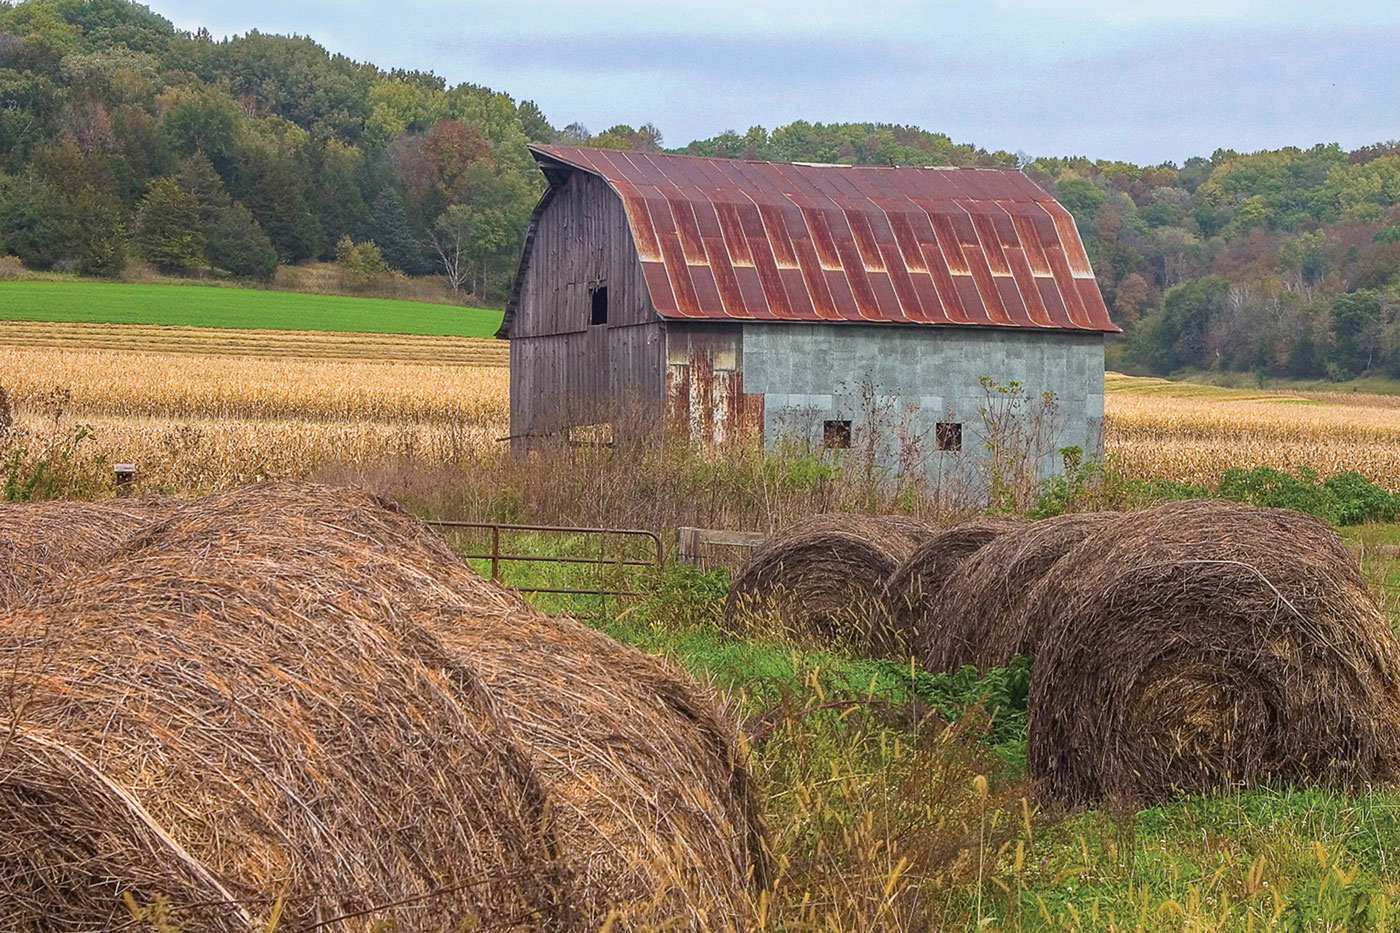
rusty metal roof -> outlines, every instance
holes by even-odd
[[[1114,332],[1112,324],[1071,214],[1021,172],[1007,169],[840,166],[748,161],[561,146],[531,146],[553,188],[573,170],[590,171],[605,180],[622,198],[655,310],[664,318],[755,321],[828,321],[991,326]]]

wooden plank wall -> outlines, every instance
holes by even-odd
[[[665,393],[664,324],[653,309],[621,199],[599,178],[584,172],[575,172],[556,194],[541,216],[523,282],[511,343],[511,436],[520,439],[557,432],[571,426],[611,421],[618,417],[653,417],[661,414]],[[599,285],[608,287],[609,317],[606,325],[590,325],[590,291]]]

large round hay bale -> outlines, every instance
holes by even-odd
[[[1300,513],[1215,502],[1165,504],[1127,517],[1114,535],[1091,537],[1056,563],[1031,594],[1027,616],[1041,634],[1031,677],[1029,767],[1046,797],[1071,805],[1114,799],[1142,805],[1174,794],[1276,779],[1351,784],[1396,778],[1400,752],[1400,644],[1358,572],[1355,560],[1328,524]]]
[[[943,627],[939,617],[943,611],[942,592],[963,561],[997,536],[1022,525],[1023,520],[1007,516],[985,516],[962,522],[926,538],[907,554],[887,575],[879,596],[884,629],[895,634],[891,638],[905,650],[903,656],[926,657],[930,653],[929,636]]]
[[[546,812],[543,832],[569,885],[562,909],[585,929],[598,929],[616,908],[615,928],[743,929],[750,921],[749,886],[764,875],[763,832],[734,726],[688,676],[573,621],[551,619],[474,573],[426,526],[363,493],[298,483],[279,483],[211,496],[137,534],[124,546],[124,559],[168,551],[221,555],[272,579],[291,578],[307,600],[347,601],[347,610],[379,621],[401,650],[465,673],[510,737],[502,742],[526,768]],[[311,570],[328,562],[325,575]]]
[[[1087,538],[1109,534],[1122,517],[1120,513],[1072,513],[1008,528],[966,557],[945,585],[936,610],[926,622],[925,644],[928,652],[922,659],[927,670],[952,673],[969,664],[984,670],[1007,665],[1018,654],[1033,654],[1038,635],[1027,624],[1023,605],[1033,586],[1057,561]]]
[[[886,580],[932,530],[927,525],[905,516],[817,515],[782,529],[754,553],[734,578],[725,606],[725,623],[731,631],[773,633],[805,643],[840,647],[876,656],[908,656],[901,632],[889,628],[880,602]]]
[[[136,500],[111,500],[99,502],[50,501],[27,503],[0,503],[0,608],[14,606],[31,597],[39,590],[49,588],[71,572],[95,566],[112,555],[131,534],[145,525],[171,514],[181,503],[177,499],[159,498]]]
[[[399,611],[397,598],[423,583],[412,566],[398,566],[386,542],[312,522],[234,521],[217,498],[190,506],[142,533],[105,567],[73,577],[60,598],[24,606],[0,619],[0,657],[11,680],[0,701],[6,737],[0,756],[0,908],[19,929],[113,929],[130,922],[123,895],[143,905],[165,897],[187,929],[243,932],[267,920],[273,897],[286,896],[280,928],[302,928],[447,930],[473,925],[511,929],[572,927],[573,892],[551,834],[547,799],[529,760],[472,671]]]
[[[563,865],[574,878],[574,906],[584,929],[599,929],[615,909],[614,929],[741,930],[751,925],[751,887],[765,875],[766,858],[756,793],[751,787],[735,724],[720,713],[713,699],[683,672],[571,619],[546,617],[513,594],[479,577],[428,527],[360,492],[295,483],[281,483],[225,496],[210,530],[243,529],[217,539],[221,548],[247,548],[240,541],[249,529],[294,527],[284,537],[314,540],[329,529],[364,541],[368,554],[393,554],[393,568],[364,567],[357,571],[382,582],[400,578],[412,586],[390,596],[399,613],[432,633],[453,659],[477,673],[495,708],[516,734],[549,802],[551,825]],[[186,528],[202,523],[199,508],[170,523]],[[150,535],[170,534],[156,526]]]

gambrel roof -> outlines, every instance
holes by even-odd
[[[1020,171],[1008,169],[845,166],[749,161],[561,146],[530,147],[554,191],[576,170],[600,176],[622,199],[654,308],[663,318],[729,321],[805,321],[988,326],[1102,332],[1115,332],[1072,216]],[[513,316],[516,292],[507,311],[507,323]],[[527,240],[522,273],[532,246]]]

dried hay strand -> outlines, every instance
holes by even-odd
[[[76,570],[95,566],[107,558],[136,530],[173,512],[181,503],[176,498],[117,500],[102,502],[49,501],[28,503],[0,503],[0,609],[18,604]]]
[[[1090,537],[1113,533],[1113,528],[1123,517],[1118,513],[1071,513],[1008,528],[966,557],[943,588],[938,611],[927,621],[925,668],[937,672],[955,672],[967,664],[984,670],[1008,665],[1017,654],[1033,654],[1038,634],[1027,625],[1023,606],[1032,588],[1062,557]]]
[[[731,631],[773,633],[804,643],[840,647],[877,656],[908,656],[902,630],[890,629],[880,603],[885,581],[933,530],[921,521],[903,516],[821,514],[784,528],[756,551],[735,576],[725,606],[725,624]]]
[[[1400,758],[1400,644],[1365,586],[1353,557],[1327,523],[1296,512],[1201,501],[1164,505],[1126,517],[1114,535],[1091,537],[1052,567],[1029,598],[1027,618],[1041,633],[1033,670],[1030,700],[1029,765],[1045,797],[1070,806],[1109,800],[1141,805],[1180,793],[1268,781],[1315,781],[1346,786],[1395,779]]]
[[[764,833],[736,727],[686,673],[570,619],[547,617],[515,595],[479,577],[434,533],[417,520],[393,511],[364,493],[295,483],[280,483],[228,497],[211,528],[245,529],[297,521],[297,536],[315,536],[314,524],[372,542],[372,552],[393,554],[395,568],[364,568],[376,580],[413,570],[414,590],[394,595],[398,607],[439,641],[448,655],[477,674],[494,707],[512,727],[549,801],[552,832],[563,864],[574,879],[574,906],[584,929],[599,929],[614,910],[614,929],[741,930],[751,926],[750,888],[766,876]],[[219,539],[219,547],[233,547],[245,531]],[[198,512],[180,515],[179,524],[189,526]]]
[[[555,830],[565,862],[575,873],[581,913],[590,929],[600,928],[614,909],[615,929],[743,930],[752,927],[750,890],[766,882],[767,862],[757,793],[751,786],[735,728],[689,677],[572,619],[549,618],[526,607],[497,622],[478,614],[436,628],[446,647],[471,661],[499,708],[518,733],[550,798]]]
[[[194,503],[138,535],[106,567],[72,577],[62,596],[0,615],[0,732],[0,911],[20,929],[116,929],[132,922],[121,896],[129,892],[139,905],[167,897],[188,929],[243,932],[264,921],[276,896],[286,896],[279,929],[370,930],[385,922],[416,931],[478,925],[505,929],[572,928],[572,891],[550,835],[547,800],[530,764],[473,673],[398,609],[400,597],[411,606],[433,582],[432,569],[397,565],[392,539],[365,534],[366,526],[393,527],[365,508],[353,533],[333,529],[334,512],[276,516],[272,511],[294,491],[263,489],[261,521],[223,509],[229,495]]]
[[[961,523],[926,538],[887,574],[879,598],[884,628],[895,634],[899,644],[906,649],[903,656],[927,657],[933,649],[928,640],[931,632],[941,630],[942,590],[964,560],[999,535],[1024,524],[1022,520],[1006,516],[984,516]]]

